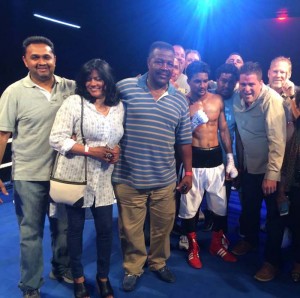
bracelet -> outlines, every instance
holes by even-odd
[[[185,172],[185,176],[193,176],[193,172]]]
[[[84,146],[84,155],[88,155],[89,151],[89,148],[87,144]]]

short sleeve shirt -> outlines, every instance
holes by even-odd
[[[53,160],[53,151],[49,144],[49,135],[57,111],[65,99],[72,94],[74,94],[75,88],[75,82],[61,77],[55,76],[55,83],[52,90],[50,100],[42,93],[32,81],[29,75],[28,76],[16,82],[8,87],[1,96],[0,103],[0,130],[12,132],[12,180],[40,181],[48,181]]]
[[[124,136],[120,143],[121,147],[121,153],[119,162],[116,165],[113,175],[113,182],[126,184],[137,189],[148,189],[158,187],[163,187],[171,184],[176,181],[176,177],[174,151],[174,144],[184,145],[192,142],[191,126],[188,105],[185,96],[170,85],[166,93],[159,100],[155,101],[146,84],[147,74],[139,78],[131,78],[120,81],[117,85],[125,110],[124,129]]]

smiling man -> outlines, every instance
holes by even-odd
[[[238,243],[232,251],[235,255],[244,255],[258,246],[259,239],[260,217],[260,212],[262,204],[262,200],[265,199],[267,210],[267,237],[265,249],[265,262],[259,271],[255,274],[255,278],[260,281],[270,281],[277,275],[280,264],[280,252],[284,226],[283,221],[279,214],[276,201],[277,183],[280,179],[280,173],[285,149],[286,133],[286,122],[282,99],[279,94],[264,84],[262,80],[262,71],[258,63],[248,62],[241,66],[239,84],[240,96],[234,97],[234,110],[236,122],[239,134],[237,140],[237,150],[240,170],[242,173],[242,194],[243,200],[241,216],[240,220],[243,227],[243,233],[246,237]]]
[[[138,278],[142,275],[145,262],[148,262],[149,269],[155,272],[162,281],[173,283],[176,277],[167,266],[166,262],[170,255],[170,239],[169,235],[173,226],[175,214],[175,201],[176,177],[174,151],[174,145],[177,146],[182,158],[186,175],[177,187],[179,191],[186,193],[191,187],[192,182],[191,147],[191,130],[187,103],[185,97],[169,83],[172,74],[174,59],[174,51],[171,45],[164,42],[154,42],[150,48],[147,62],[148,72],[139,78],[131,78],[120,81],[117,85],[125,108],[124,131],[124,136],[120,143],[121,149],[120,158],[115,168],[113,175],[114,188],[119,210],[119,225],[125,275],[123,281],[123,290],[128,291],[134,290]],[[145,245],[143,229],[147,207],[147,201],[149,205],[151,233],[150,238],[150,248],[148,254]]]
[[[294,130],[294,122],[297,118],[299,114],[295,101],[296,93],[299,93],[299,87],[294,85],[294,83],[290,80],[292,72],[292,64],[290,59],[284,56],[280,56],[275,58],[271,61],[270,67],[268,71],[269,86],[281,95],[286,113],[287,127],[287,141],[292,134]]]
[[[270,87],[280,94],[285,94],[285,95],[290,97],[294,97],[295,93],[294,86],[293,82],[289,81],[290,77],[291,79],[291,75],[292,65],[290,59],[282,56],[278,57],[277,57],[271,61],[270,67],[268,71],[268,75],[269,83]]]
[[[179,72],[180,70],[179,76],[176,82],[176,83],[178,86],[178,90],[184,94],[186,94],[190,91],[189,86],[187,82],[187,76],[183,73],[185,66],[186,61],[185,59],[186,57],[184,48],[180,45],[173,45],[174,53],[179,62]]]
[[[56,59],[53,43],[49,39],[39,36],[32,36],[23,41],[23,61],[29,72],[27,76],[11,85],[4,92],[0,101],[0,163],[2,159],[8,139],[12,132],[12,177],[14,189],[14,201],[20,232],[21,266],[21,277],[19,286],[23,293],[23,297],[40,298],[39,289],[43,282],[43,260],[42,245],[45,217],[49,208],[49,180],[54,154],[49,144],[49,136],[56,113],[65,98],[74,93],[75,89],[75,82],[54,75]],[[73,282],[69,267],[66,238],[67,224],[66,220],[59,220],[55,218],[49,218],[53,252],[51,278],[65,281],[69,283]],[[4,185],[0,179],[1,192],[6,193]]]

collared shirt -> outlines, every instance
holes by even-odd
[[[284,109],[282,103],[282,99],[278,93],[263,84],[261,92],[255,102],[247,108],[244,101],[237,95],[234,99],[234,109],[235,117],[239,133],[240,134],[244,150],[244,167],[252,174],[265,174],[265,179],[280,181],[280,172],[284,155],[286,140],[286,121]]]
[[[69,158],[59,157],[55,174],[55,178],[62,179],[75,182],[84,180],[84,164],[85,160],[84,156],[77,155],[69,153],[75,143],[82,144],[82,135],[80,127],[81,123],[81,97],[78,95],[71,95],[63,104],[57,113],[50,136],[50,143],[53,148]],[[118,144],[123,134],[123,126],[124,110],[121,102],[117,105],[110,108],[109,113],[105,116],[96,110],[95,105],[84,99],[83,121],[82,123],[86,144],[90,147],[106,146],[113,148]],[[93,158],[87,157],[87,186],[84,198],[84,207],[90,207],[95,203],[95,207],[113,204],[114,196],[111,180],[114,165]],[[71,137],[74,132],[77,136],[75,142]]]
[[[187,76],[185,74],[181,73],[176,82],[178,85],[178,90],[182,93],[186,95],[187,94],[190,92],[190,87],[188,83],[187,82]]]
[[[283,106],[285,111],[286,119],[287,123],[290,123],[294,121],[293,114],[292,115],[291,101],[292,101],[283,91],[280,95],[283,99]],[[300,89],[296,86],[295,87],[295,92],[297,92],[296,90]],[[267,86],[271,88],[272,89],[269,84]]]
[[[192,140],[191,127],[188,105],[185,97],[170,84],[168,88],[168,92],[160,100],[155,101],[146,84],[147,73],[139,78],[131,78],[120,81],[117,85],[123,103],[125,108],[124,132],[124,136],[120,143],[121,147],[120,161],[116,164],[113,176],[113,182],[118,183],[124,183],[138,189],[148,189],[167,186],[176,181],[176,177],[174,153],[174,144],[191,144]]]
[[[35,83],[36,88],[40,90],[41,92],[47,99],[49,102],[51,99],[51,92],[50,92],[47,90],[43,88],[36,84]]]
[[[2,95],[0,102],[0,130],[12,132],[12,179],[16,180],[35,181],[48,181],[50,176],[50,170],[52,165],[54,153],[49,144],[49,136],[56,113],[64,100],[75,91],[75,82],[55,75],[55,83],[52,89],[50,102],[46,97],[31,79],[29,75],[14,83],[7,88]]]

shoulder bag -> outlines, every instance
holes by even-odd
[[[57,167],[58,159],[61,158],[68,158],[57,152],[54,164],[50,176],[50,191],[49,193],[52,200],[57,203],[61,203],[73,206],[83,206],[83,199],[85,191],[87,184],[87,158],[85,155],[85,164],[84,168],[85,172],[85,176],[84,181],[78,182],[64,180],[55,178],[55,172]],[[84,108],[83,99],[81,96],[81,121],[80,125],[83,142],[84,147],[86,145],[86,141],[83,132],[83,112]]]

